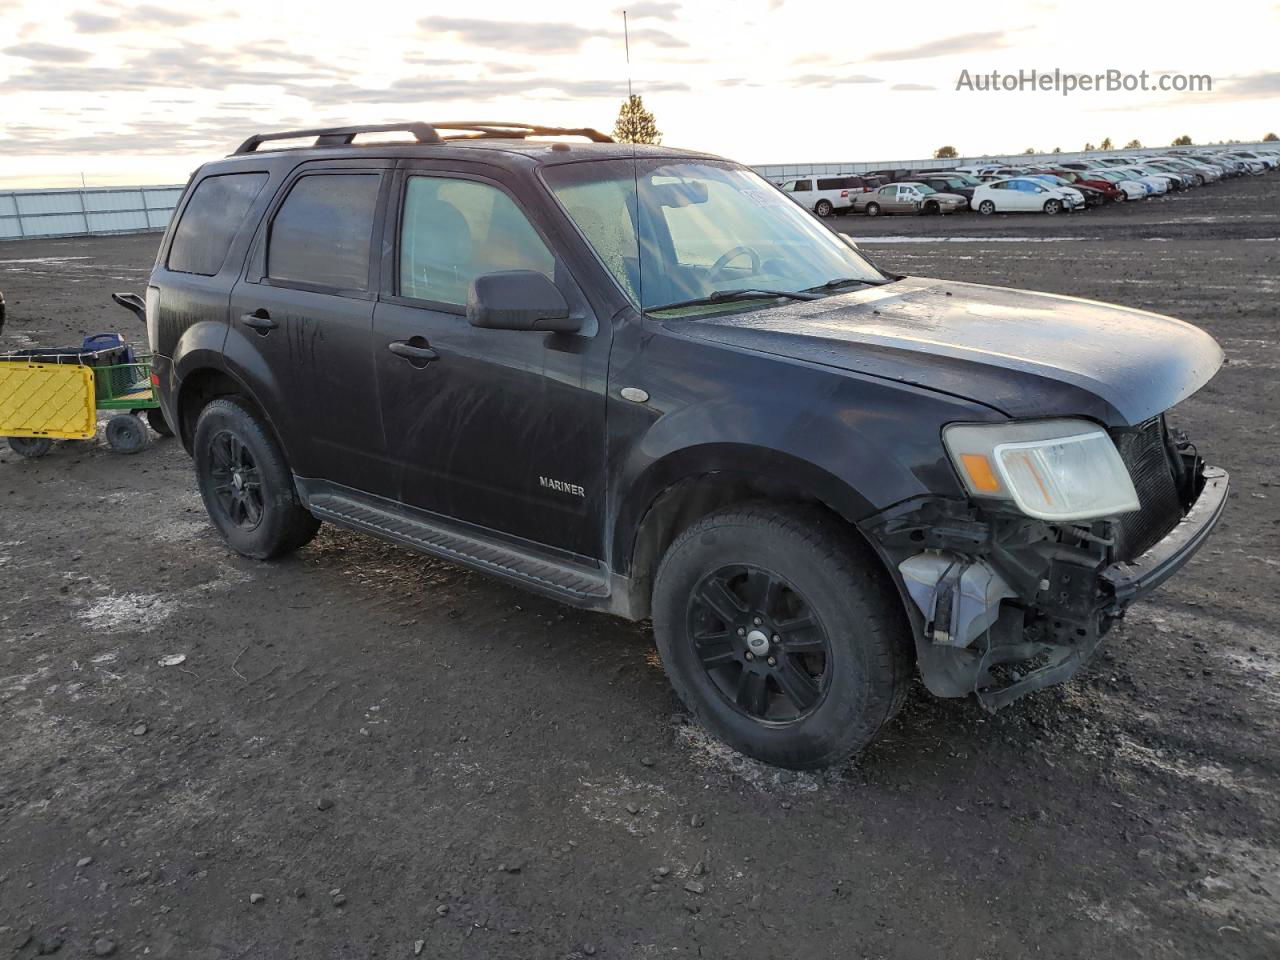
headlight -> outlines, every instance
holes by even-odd
[[[1095,424],[1086,421],[1067,419],[1003,424],[955,424],[943,429],[943,442],[967,489],[974,497],[1010,501],[1028,516],[1051,521],[1075,521],[1136,511],[1141,508],[1132,480],[1110,436]]]

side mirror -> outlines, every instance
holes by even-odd
[[[466,315],[471,325],[482,328],[525,331],[576,332],[581,328],[581,318],[570,318],[568,304],[556,286],[543,274],[525,269],[490,273],[478,277],[473,281],[468,296]]]

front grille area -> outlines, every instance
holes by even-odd
[[[1116,526],[1116,559],[1128,561],[1138,557],[1170,532],[1182,517],[1182,508],[1166,440],[1164,417],[1159,416],[1134,429],[1114,431],[1113,437],[1134,484],[1141,506],[1139,511],[1123,515]]]

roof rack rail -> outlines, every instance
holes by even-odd
[[[236,155],[256,152],[259,146],[268,141],[296,139],[314,137],[316,147],[351,145],[356,135],[365,133],[386,132],[411,132],[419,143],[439,143],[442,139],[431,125],[419,122],[410,122],[325,128],[257,134],[246,139],[235,151]]]
[[[450,121],[435,123],[415,122],[349,126],[256,134],[248,138],[235,150],[233,156],[257,152],[260,146],[270,141],[289,140],[315,137],[314,147],[351,146],[358,134],[386,132],[410,132],[418,143],[439,144],[447,140],[493,138],[524,138],[528,136],[581,136],[598,143],[613,143],[613,138],[592,128],[565,128],[492,121]],[[466,132],[443,138],[438,130],[455,130]]]

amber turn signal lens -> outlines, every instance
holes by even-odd
[[[990,463],[986,457],[980,454],[962,454],[960,458],[975,492],[996,493],[1002,488],[1000,482],[993,471]]]

